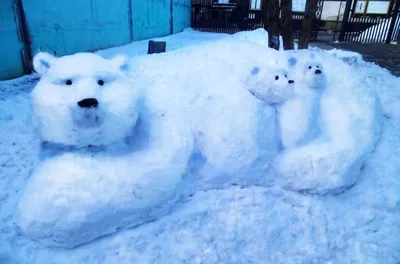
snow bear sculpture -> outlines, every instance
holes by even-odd
[[[300,192],[323,195],[339,193],[355,184],[365,161],[373,150],[375,144],[379,138],[382,120],[381,105],[373,87],[369,86],[354,74],[354,69],[340,60],[323,52],[315,52],[313,64],[310,64],[309,51],[297,51],[288,54],[299,59],[293,78],[304,85],[296,88],[294,99],[294,103],[289,100],[282,118],[286,119],[283,123],[282,130],[291,129],[291,131],[283,131],[282,135],[288,148],[278,155],[270,168],[267,179],[272,181],[267,184],[276,184],[288,189]],[[318,124],[320,132],[304,141],[297,141],[302,137],[297,135],[309,135],[311,130]],[[306,96],[307,100],[296,102],[296,93]],[[318,122],[311,122],[311,127],[309,123],[310,117],[318,116]],[[324,70],[318,61],[324,63]],[[300,126],[296,121],[305,122]],[[310,108],[303,108],[308,104]],[[315,104],[315,99],[320,102]],[[313,76],[316,72],[318,76]]]
[[[289,59],[289,66],[291,70],[290,75],[296,79],[296,83],[293,96],[277,108],[278,115],[279,119],[278,124],[280,129],[282,146],[284,148],[292,148],[306,143],[315,138],[321,133],[320,124],[320,103],[321,97],[325,89],[325,73],[321,64],[316,60],[312,52],[305,58],[301,58],[300,61],[293,57]]]
[[[113,232],[149,221],[169,212],[170,206],[178,200],[187,180],[188,168],[193,149],[193,137],[183,115],[183,111],[179,105],[169,103],[167,91],[162,87],[154,87],[147,92],[140,88],[145,86],[128,76],[129,66],[125,58],[121,57],[106,59],[92,53],[83,53],[57,58],[45,53],[40,53],[34,57],[34,69],[42,76],[32,93],[32,105],[42,140],[49,143],[43,145],[45,156],[42,162],[33,172],[19,203],[19,225],[25,235],[48,246],[55,247],[72,248]],[[176,100],[180,95],[174,95]]]

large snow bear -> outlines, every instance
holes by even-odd
[[[180,105],[171,104],[172,99],[179,100],[179,95],[171,95],[161,86],[145,91],[141,88],[147,84],[138,82],[127,75],[129,71],[126,59],[118,57],[109,60],[90,53],[83,53],[57,58],[45,53],[40,53],[34,57],[34,69],[42,76],[32,93],[32,108],[43,142],[44,160],[34,171],[21,198],[19,206],[19,224],[24,234],[49,246],[71,248],[116,231],[146,222],[169,212],[171,205],[177,201],[185,187],[189,169],[189,164],[194,147],[192,134],[187,123]]]

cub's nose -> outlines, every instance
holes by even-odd
[[[316,71],[315,69],[315,74],[321,74],[322,73],[321,70],[317,69]]]
[[[98,101],[94,98],[87,98],[82,100],[77,103],[79,106],[80,107],[84,108],[97,107],[98,105]]]
[[[290,84],[294,83],[294,80],[288,80],[289,85]]]

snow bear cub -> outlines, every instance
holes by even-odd
[[[293,96],[295,80],[290,79],[288,71],[284,68],[280,68],[277,62],[274,63],[278,68],[268,67],[260,67],[256,66],[252,68],[249,75],[244,79],[244,85],[249,92],[257,98],[275,109],[275,139],[277,143],[278,150],[282,150],[282,145],[279,111],[278,111],[282,105]]]
[[[292,57],[288,60],[292,70],[291,75],[295,80],[296,84],[293,97],[286,101],[277,108],[279,120],[279,125],[282,143],[282,148],[290,148],[304,144],[316,137],[321,133],[319,117],[320,115],[320,102],[321,96],[325,88],[325,74],[321,63],[311,54],[298,60]]]
[[[260,100],[265,102],[271,105],[276,105],[281,103],[287,100],[292,97],[294,92],[293,88],[294,80],[289,79],[287,70],[281,69],[274,69],[256,66],[251,69],[250,75],[246,78],[244,82],[246,87],[249,91],[253,95]]]

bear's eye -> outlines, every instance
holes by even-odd
[[[278,80],[279,78],[279,76],[275,76],[275,80]]]
[[[65,84],[68,85],[72,85],[72,80],[69,79],[65,81]]]
[[[104,85],[104,81],[102,80],[98,80],[97,84],[98,82],[98,85],[103,86]]]
[[[287,78],[287,75],[285,73],[285,78]]]
[[[319,68],[319,66],[316,66],[316,68]]]
[[[309,66],[308,69],[312,69],[312,66]]]

